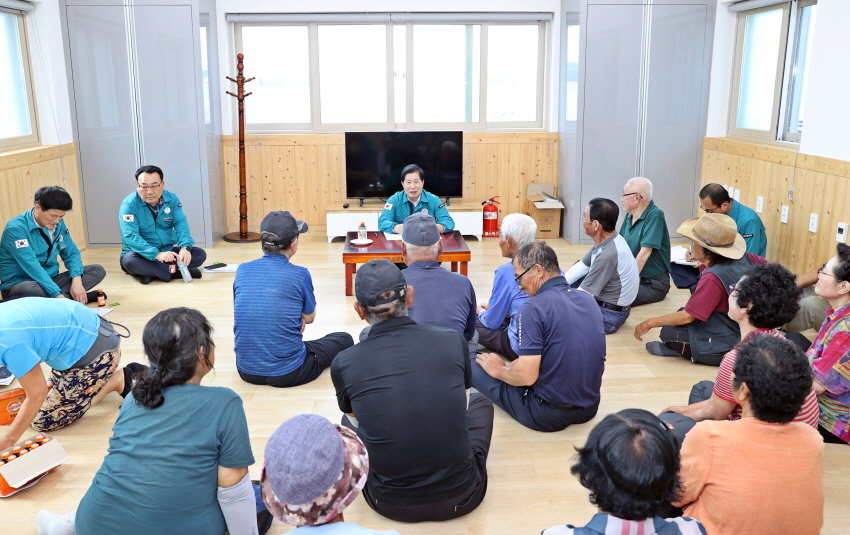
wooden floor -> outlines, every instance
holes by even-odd
[[[403,534],[480,535],[539,533],[541,529],[560,523],[584,524],[596,510],[587,500],[587,493],[569,472],[575,447],[583,444],[592,426],[608,413],[635,406],[657,412],[670,404],[685,404],[691,385],[700,379],[713,379],[717,368],[691,364],[683,359],[651,357],[631,334],[634,326],[645,318],[674,310],[686,301],[686,292],[676,289],[661,303],[637,308],[619,332],[607,337],[608,353],[599,414],[592,422],[549,434],[527,430],[496,408],[492,446],[488,460],[489,488],[483,504],[468,516],[445,523],[402,524],[379,517],[359,497],[345,513],[346,519],[374,529],[394,529]],[[256,463],[250,470],[252,478],[259,477],[265,444],[272,431],[285,420],[300,413],[318,413],[336,422],[340,417],[328,371],[313,383],[288,390],[260,387],[242,382],[236,373],[232,330],[232,273],[210,273],[188,285],[178,281],[143,286],[118,268],[118,249],[84,251],[84,262],[102,264],[109,274],[103,284],[109,303],[120,303],[107,318],[130,327],[132,337],[122,341],[123,362],[144,361],[141,349],[141,332],[146,321],[160,310],[180,305],[200,309],[215,326],[216,370],[205,379],[205,384],[230,387],[244,400]],[[55,433],[72,458],[35,487],[0,503],[0,534],[35,534],[35,513],[45,507],[61,513],[75,508],[103,459],[121,398],[113,393],[76,424]],[[364,325],[353,310],[354,297],[344,297],[344,271],[341,261],[342,241],[327,243],[320,231],[305,234],[293,262],[311,269],[317,298],[317,320],[304,332],[307,339],[343,329],[355,336]],[[824,534],[847,534],[846,519],[850,504],[850,447],[826,445],[824,478],[826,498]],[[469,274],[481,303],[488,298],[494,269],[503,262],[495,238],[481,242],[471,239],[467,242],[472,252]],[[260,257],[259,244],[222,244],[208,251],[208,260],[235,264]],[[552,243],[564,268],[580,258],[587,249],[559,240]],[[276,521],[271,534],[289,531],[290,527]],[[644,341],[658,339],[656,329]],[[739,499],[759,499],[755,496],[743,496]]]

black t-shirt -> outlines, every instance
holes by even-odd
[[[376,499],[397,505],[432,503],[456,496],[471,485],[474,474],[473,456],[468,436],[465,389],[472,385],[467,343],[459,333],[448,329],[418,324],[406,317],[392,319],[373,326],[366,340],[340,353],[332,363],[331,373],[340,409],[346,413],[354,413],[359,422],[358,434],[366,445],[370,458],[369,491]]]

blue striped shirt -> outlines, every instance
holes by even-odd
[[[300,367],[306,358],[306,350],[300,329],[302,324],[302,314],[312,314],[316,304],[311,276],[306,268],[292,264],[285,255],[265,255],[259,259],[239,265],[234,282],[234,320],[235,350],[238,370],[248,374],[264,376],[279,376],[288,374]]]

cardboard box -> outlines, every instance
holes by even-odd
[[[15,387],[17,388],[10,388],[6,390],[0,391],[0,425],[6,425],[12,422],[20,409],[21,405],[26,398],[25,392],[23,388]]]
[[[526,213],[534,219],[537,225],[536,239],[548,239],[559,238],[564,205],[554,196],[555,184],[529,184],[527,188]]]
[[[33,485],[49,472],[68,460],[67,453],[57,440],[49,435],[43,434],[49,441],[21,456],[0,466],[0,497],[7,497]],[[28,440],[34,440],[34,436],[21,441],[16,445],[21,446]]]

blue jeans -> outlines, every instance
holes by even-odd
[[[622,325],[630,315],[630,308],[623,311],[616,311],[601,307],[600,308],[602,314],[604,331],[606,335],[615,333]]]
[[[560,431],[572,424],[587,422],[595,416],[598,409],[599,401],[589,407],[562,406],[551,404],[534,394],[532,387],[520,387],[510,385],[492,377],[484,371],[472,355],[471,359],[472,377],[472,384],[481,393],[486,396],[522,425],[534,430],[548,432]]]

